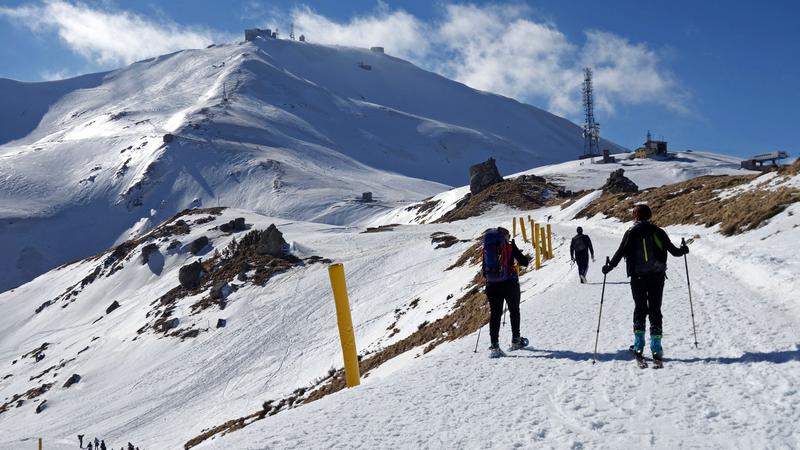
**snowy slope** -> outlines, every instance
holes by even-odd
[[[464,184],[468,166],[493,155],[504,172],[571,159],[581,147],[581,133],[575,124],[511,99],[478,91],[418,68],[403,60],[362,49],[324,46],[281,40],[228,44],[200,50],[187,50],[135,63],[117,71],[53,83],[25,84],[0,79],[0,90],[12,100],[4,104],[0,152],[0,245],[7,256],[0,264],[0,291],[30,279],[57,264],[99,251],[168,218],[185,207],[227,205],[285,218],[339,224],[354,224],[408,200],[418,200],[446,189],[445,184]],[[351,200],[364,191],[372,191],[378,202],[368,206]],[[167,134],[175,135],[174,141],[164,141]]]
[[[700,348],[694,349],[683,261],[670,259],[664,305],[667,366],[662,372],[638,370],[622,350],[629,345],[632,304],[622,267],[609,274],[596,365],[591,364],[600,292],[599,261],[612,253],[627,225],[602,217],[579,222],[570,219],[592,198],[591,194],[564,210],[548,208],[528,212],[538,219],[553,215],[555,259],[522,277],[522,329],[534,348],[496,362],[486,359],[487,329],[482,331],[478,354],[473,353],[476,334],[442,345],[426,355],[417,348],[379,367],[363,380],[363,385],[272,416],[233,433],[204,442],[197,448],[506,448],[511,447],[594,448],[682,447],[793,448],[799,445],[796,429],[800,400],[796,385],[800,376],[800,306],[796,303],[800,262],[794,243],[800,239],[800,210],[797,203],[756,230],[733,237],[719,236],[715,227],[681,226],[667,229],[673,240],[697,236],[688,258]],[[194,338],[183,340],[135,331],[148,322],[153,302],[176,284],[178,267],[204,256],[165,250],[166,243],[156,239],[164,258],[145,266],[136,261],[144,241],[121,270],[98,278],[74,295],[35,314],[35,309],[85,278],[106,255],[54,270],[0,297],[0,398],[7,398],[46,381],[55,383],[46,394],[0,414],[1,449],[42,434],[49,448],[71,448],[78,433],[101,436],[116,447],[129,440],[144,448],[177,448],[206,429],[259,410],[263,401],[282,398],[342,366],[326,264],[310,263],[273,278],[263,288],[245,284],[229,296],[226,310],[214,307],[193,315],[189,306],[195,299],[182,299],[174,314],[183,326],[209,327]],[[198,216],[190,216],[191,233],[180,238],[185,243],[204,234],[218,250],[233,238],[213,227],[240,215],[256,229],[276,222],[299,257],[324,256],[345,264],[358,348],[362,352],[386,347],[450,311],[478,269],[474,266],[445,271],[470,244],[466,242],[436,250],[429,237],[440,230],[468,242],[488,227],[507,223],[522,212],[498,208],[483,216],[447,224],[399,226],[392,231],[362,234],[363,228],[283,220],[230,209],[209,223],[193,224]],[[591,266],[589,285],[579,285],[568,255],[568,240],[580,224],[594,240],[598,262]],[[48,342],[42,362],[20,356]],[[61,387],[72,372],[83,379],[71,388]],[[37,416],[33,410],[40,399],[48,399],[48,408]],[[104,309],[115,299],[122,307],[108,315]],[[226,328],[213,329],[217,318],[228,319]],[[501,341],[508,344],[509,326],[501,330]],[[49,367],[61,365],[39,378],[31,380]],[[662,168],[652,165],[654,178]],[[800,175],[787,182],[797,186]]]

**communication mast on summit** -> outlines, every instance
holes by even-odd
[[[591,158],[597,156],[601,156],[599,146],[599,135],[600,137],[599,124],[595,120],[593,110],[593,97],[592,74],[591,68],[584,68],[584,80],[582,89],[583,103],[585,110],[585,119],[583,127],[584,147],[584,152],[580,159]]]
[[[294,27],[293,23],[291,23],[289,37],[291,40],[295,40]]]

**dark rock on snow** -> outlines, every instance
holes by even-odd
[[[120,306],[120,304],[116,300],[112,302],[112,303],[106,310],[106,314],[108,314],[112,312]]]
[[[282,234],[273,223],[268,228],[260,233],[259,241],[256,247],[256,252],[261,255],[270,255],[276,257],[284,256],[284,248],[288,247],[288,243],[284,239]]]
[[[199,261],[195,262],[179,268],[179,283],[185,288],[194,288],[200,285],[203,267]]]
[[[210,243],[206,236],[202,236],[190,243],[190,250],[192,254],[197,254]]]
[[[154,253],[158,251],[158,245],[155,243],[150,243],[142,248],[141,252],[142,264],[148,264],[150,256]]]
[[[499,182],[504,181],[498,170],[494,159],[490,157],[487,161],[474,165],[470,167],[470,192],[474,195],[482,191],[488,187]]]
[[[246,230],[245,218],[241,217],[240,218],[236,218],[230,221],[219,226],[220,231],[228,233],[231,232],[235,232],[242,231]]]
[[[81,380],[81,376],[78,374],[72,374],[63,386],[63,388],[68,388],[74,384],[79,382]]]
[[[620,168],[612,172],[602,189],[604,192],[613,193],[634,193],[638,192],[638,186],[631,180],[624,176],[624,169]]]

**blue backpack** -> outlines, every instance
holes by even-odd
[[[503,232],[496,228],[487,230],[484,234],[484,239],[482,253],[482,272],[487,282],[492,283],[500,282],[516,278],[517,274],[514,268],[512,255],[513,249],[512,244],[506,242],[505,237]]]

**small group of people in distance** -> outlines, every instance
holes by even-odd
[[[630,349],[640,357],[644,351],[646,322],[648,317],[650,322],[650,348],[653,358],[659,360],[663,358],[662,338],[663,332],[661,308],[667,265],[667,252],[677,257],[687,254],[689,250],[685,243],[678,247],[673,244],[664,230],[651,223],[652,211],[647,205],[639,204],[632,209],[633,224],[625,233],[617,250],[602,268],[603,275],[612,271],[624,257],[634,302],[633,321],[633,344]],[[519,266],[527,266],[531,259],[519,250],[507,229],[500,227],[486,230],[484,236],[482,272],[486,281],[485,291],[490,307],[490,357],[505,356],[499,345],[499,330],[505,302],[510,317],[512,336],[510,351],[518,350],[528,345],[528,340],[520,335],[520,303]],[[571,261],[577,264],[580,283],[586,283],[590,257],[594,262],[594,251],[590,237],[579,227],[570,244]]]
[[[83,449],[84,448],[91,450],[113,450],[113,448],[107,447],[105,441],[98,439],[96,436],[93,441],[90,440],[85,448],[83,441],[85,436],[84,434],[79,434],[77,435],[79,442],[79,448]],[[128,442],[126,446],[120,447],[120,450],[139,450],[138,446],[135,447],[132,443]]]

